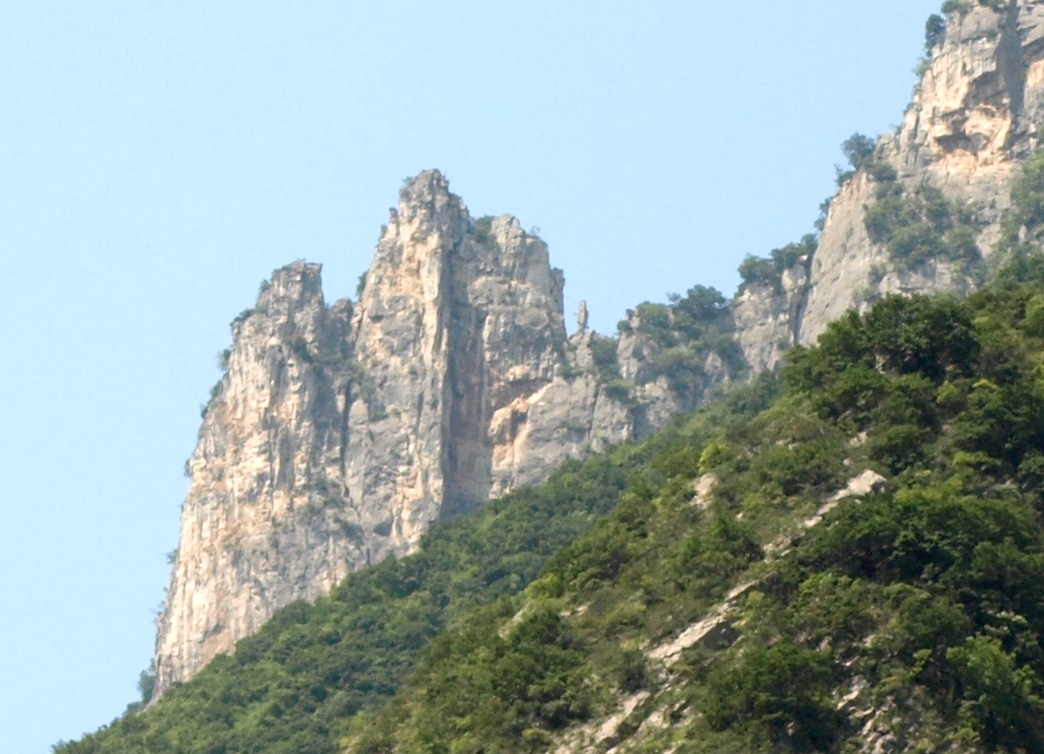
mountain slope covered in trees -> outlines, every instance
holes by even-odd
[[[640,444],[624,444],[584,462],[569,462],[541,486],[519,490],[490,503],[472,518],[461,518],[438,526],[424,537],[420,552],[400,560],[390,559],[349,576],[341,586],[312,605],[300,601],[279,612],[259,633],[240,642],[234,655],[216,658],[194,680],[177,686],[144,712],[128,715],[79,742],[58,744],[56,750],[65,754],[93,752],[334,752],[353,714],[390,698],[413,666],[418,651],[442,628],[471,621],[473,610],[517,593],[535,578],[550,556],[590,529],[613,507],[635,479],[649,475],[648,463],[721,432],[723,428],[764,406],[775,388],[770,378],[718,401]]]
[[[886,738],[900,748],[1044,751],[1044,518],[1044,264],[1039,256],[1017,257],[986,289],[964,301],[949,297],[887,298],[864,316],[852,314],[831,326],[817,347],[792,352],[777,397],[770,377],[709,406],[650,440],[562,469],[544,486],[511,494],[473,518],[443,525],[429,534],[421,553],[354,574],[329,599],[288,607],[260,633],[149,708],[77,743],[57,747],[60,752],[177,752],[484,751],[600,750],[618,742],[648,751],[868,750]]]
[[[346,744],[351,751],[599,751],[621,743],[634,751],[871,751],[881,741],[897,750],[1044,751],[1044,503],[1044,266],[1036,259],[1021,275],[1010,274],[964,302],[950,297],[887,298],[863,317],[852,314],[831,326],[817,347],[795,351],[784,371],[784,393],[765,411],[712,440],[691,442],[651,461],[602,524],[554,557],[524,594],[483,608],[433,642],[390,704],[357,718]]]
[[[314,604],[292,603],[256,634],[142,711],[135,710],[81,741],[56,745],[59,754],[294,752],[570,752],[933,751],[1044,751],[1044,252],[1044,151],[1029,155],[1011,187],[1011,207],[999,212],[990,258],[977,258],[975,209],[928,186],[911,187],[866,139],[848,142],[853,170],[838,177],[862,210],[857,224],[870,242],[910,274],[939,260],[972,265],[978,292],[968,297],[888,296],[829,325],[815,346],[790,349],[780,378],[769,374],[731,390],[652,437],[561,468],[545,485],[517,490],[464,519],[441,523],[425,536],[418,553],[361,570]],[[788,271],[808,266],[817,238],[809,237],[769,259],[744,262],[747,287],[786,295]],[[1001,4],[950,4],[951,20],[1001,9]]]

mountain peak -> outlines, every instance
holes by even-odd
[[[380,239],[357,306],[324,304],[320,265],[298,261],[277,270],[262,287],[256,307],[237,317],[225,373],[204,413],[198,445],[189,463],[191,487],[183,509],[180,544],[156,640],[157,694],[190,677],[215,655],[228,652],[277,610],[293,600],[317,598],[352,571],[390,556],[411,553],[434,522],[470,511],[518,486],[539,482],[564,461],[649,432],[729,375],[715,354],[698,354],[699,384],[676,386],[665,375],[638,368],[635,353],[659,353],[654,337],[638,332],[628,341],[602,338],[601,362],[592,357],[593,333],[567,338],[563,314],[563,275],[551,266],[547,246],[510,215],[473,220],[440,171],[428,170],[403,184],[400,201]],[[627,374],[646,374],[638,384],[620,380],[616,361],[632,365]]]

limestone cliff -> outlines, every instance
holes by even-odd
[[[322,298],[318,265],[296,263],[276,272],[258,299],[257,306],[233,321],[233,346],[227,357],[227,370],[206,409],[197,447],[188,464],[192,484],[183,508],[179,548],[164,610],[158,623],[157,673],[164,687],[187,676],[217,653],[229,650],[234,639],[253,632],[277,608],[297,598],[313,598],[343,577],[358,555],[357,524],[352,510],[330,503],[344,495],[342,464],[350,357],[350,304],[344,301],[328,309]]]
[[[1022,164],[1039,144],[1038,130],[1044,123],[1044,1],[1019,0],[1008,3],[965,1],[947,16],[945,29],[926,58],[923,75],[899,129],[881,138],[871,159],[849,179],[831,201],[818,246],[804,268],[794,268],[784,286],[750,285],[733,303],[739,339],[754,370],[773,367],[790,344],[813,344],[828,324],[852,306],[862,310],[887,293],[971,292],[982,282],[999,234],[1000,219],[1010,203],[1010,189]],[[903,245],[873,237],[867,215],[886,197],[901,193],[908,199],[933,188],[963,216],[964,229],[974,239],[963,259],[934,254],[924,258],[902,257]]]
[[[656,429],[678,408],[692,407],[706,389],[731,375],[720,366],[701,377],[699,394],[675,391],[666,381],[619,375],[619,361],[635,362],[635,343],[589,333],[583,310],[576,335],[567,338],[563,312],[563,274],[550,266],[547,245],[508,216],[475,220],[438,172],[428,171],[407,183],[382,235],[358,303],[324,304],[318,265],[298,262],[276,271],[260,293],[256,307],[237,317],[225,375],[207,405],[197,447],[188,465],[192,483],[183,509],[180,544],[158,630],[156,662],[159,692],[191,676],[215,655],[230,651],[237,640],[255,631],[275,610],[296,599],[312,599],[331,588],[350,571],[387,556],[409,553],[434,521],[463,513],[517,486],[542,481],[559,463]]]
[[[753,374],[766,370],[774,370],[780,365],[787,351],[796,341],[796,324],[800,322],[800,314],[805,302],[808,290],[810,256],[806,255],[799,258],[795,264],[781,273],[778,281],[758,282],[743,287],[732,301],[732,313],[735,323],[736,337]]]

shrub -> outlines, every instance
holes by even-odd
[[[1037,294],[1026,303],[1024,319],[1026,330],[1031,334],[1039,337],[1044,335],[1044,294]]]
[[[762,557],[762,551],[756,540],[753,529],[750,525],[723,511],[713,511],[708,525],[698,529],[686,539],[671,566],[679,588],[688,589],[701,596],[721,596],[730,579],[743,570],[752,562]]]
[[[960,704],[960,716],[963,728],[972,731],[991,749],[1000,748],[1011,751],[1019,750],[1037,752],[1044,752],[1044,702],[1039,695],[1042,687],[1040,679],[1030,667],[1018,665],[1012,655],[1005,651],[998,639],[976,636],[967,639],[963,645],[951,648],[946,655],[948,661],[956,670],[959,688],[963,698]]]
[[[639,322],[639,331],[650,336],[661,347],[668,348],[677,344],[678,340],[673,331],[672,312],[672,306],[648,302],[644,302],[636,307],[636,311]]]
[[[637,692],[647,687],[650,679],[647,656],[640,648],[628,648],[620,653],[617,666],[614,670],[617,684],[622,692],[630,694]]]
[[[748,255],[738,268],[742,281],[741,290],[750,285],[757,284],[770,285],[778,291],[782,286],[782,274],[792,268],[803,258],[814,254],[818,246],[818,237],[813,234],[806,234],[800,241],[772,250],[769,258],[765,258]]]
[[[853,170],[858,171],[869,164],[875,151],[876,141],[870,137],[859,133],[855,133],[844,141],[841,148]]]
[[[483,246],[487,246],[495,241],[492,235],[492,225],[495,218],[492,216],[483,216],[475,220],[471,229],[471,233],[476,242]]]
[[[942,41],[946,30],[946,22],[944,17],[937,14],[933,14],[926,20],[925,31],[925,50],[929,55],[935,47]]]
[[[968,264],[981,259],[975,240],[979,225],[974,213],[967,205],[947,200],[937,188],[925,184],[909,192],[899,181],[895,169],[885,162],[875,162],[870,167],[870,174],[877,185],[874,202],[865,207],[864,223],[871,241],[887,246],[892,259],[911,269],[934,259],[945,259]]]
[[[737,665],[712,673],[708,681],[709,699],[704,711],[710,726],[719,730],[732,726],[753,724],[766,727],[775,740],[788,743],[797,751],[827,751],[838,738],[845,717],[836,710],[831,697],[836,671],[830,655],[804,648],[786,639],[770,647],[754,649],[745,654]]]
[[[667,349],[654,356],[653,363],[658,373],[666,376],[671,387],[676,391],[682,393],[688,393],[702,386],[705,376],[703,362],[698,351],[690,347],[677,347]]]
[[[738,271],[743,282],[743,287],[761,283],[774,286],[778,286],[780,282],[779,272],[772,260],[752,255],[747,255],[741,264]]]
[[[715,352],[725,365],[730,377],[740,374],[746,367],[741,348],[732,335],[734,326],[725,297],[716,289],[698,285],[689,289],[684,297],[677,294],[668,294],[669,304],[645,302],[629,313],[630,319],[619,323],[618,328],[621,333],[640,337],[633,350],[634,357],[649,359],[639,374],[639,385],[665,375],[672,389],[687,401],[694,402],[700,398],[707,386],[707,376],[704,368],[709,356]]]
[[[874,140],[862,134],[856,133],[842,143],[841,148],[846,157],[848,164],[848,169],[835,164],[835,182],[839,188],[843,186],[860,170],[870,165],[876,146]]]
[[[617,341],[612,339],[600,337],[596,335],[590,339],[590,348],[597,378],[599,382],[608,383],[619,380],[620,376],[617,352]]]

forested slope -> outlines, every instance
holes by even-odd
[[[413,665],[418,651],[445,627],[471,622],[473,609],[518,593],[537,576],[550,556],[587,531],[616,505],[624,491],[659,472],[649,465],[717,435],[733,423],[765,406],[776,386],[773,379],[764,379],[708,406],[684,422],[678,421],[642,444],[625,444],[585,462],[569,462],[538,487],[521,489],[488,504],[472,518],[461,518],[437,526],[424,537],[419,553],[399,560],[391,559],[349,576],[341,586],[312,605],[297,602],[281,611],[255,635],[240,642],[234,655],[215,658],[194,680],[175,687],[145,711],[127,715],[79,742],[59,744],[55,749],[63,754],[194,752],[334,752],[353,714],[391,697]]]
[[[1044,267],[1038,258],[1025,258],[972,298],[886,298],[863,317],[851,314],[831,326],[816,348],[794,350],[784,371],[784,392],[766,411],[733,427],[720,439],[697,438],[651,459],[615,509],[598,527],[554,557],[524,594],[478,609],[467,621],[437,637],[390,704],[356,718],[347,746],[357,752],[603,751],[614,745],[637,751],[869,751],[873,750],[1044,751],[1044,525],[1040,487],[1044,474]]]
[[[472,518],[441,525],[428,536],[420,554],[354,574],[326,600],[287,608],[257,635],[152,706],[60,752],[327,752],[343,746],[359,752],[604,750],[614,743],[648,751],[867,750],[886,739],[899,748],[1044,751],[1044,527],[1039,489],[1044,475],[1044,268],[1039,257],[1016,254],[1016,261],[983,291],[963,301],[949,297],[887,298],[862,317],[852,314],[833,324],[816,348],[792,351],[777,398],[769,378],[674,424],[654,439],[561,470],[544,486],[511,494]]]

